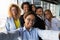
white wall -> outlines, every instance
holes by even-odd
[[[6,31],[3,29],[5,29],[5,25],[6,19],[8,15],[8,9],[10,5],[10,4],[15,3],[16,5],[16,0],[0,0],[0,31],[4,31],[2,30]]]
[[[56,5],[56,17],[59,17],[59,5]]]

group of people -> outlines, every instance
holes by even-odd
[[[14,33],[14,30],[19,32],[19,37],[20,35],[21,39],[26,40],[43,40],[44,38],[44,34],[44,33],[48,33],[46,34],[45,35],[48,35],[50,33],[51,34],[53,33],[49,31],[52,30],[54,30],[59,31],[60,24],[59,26],[60,22],[60,21],[52,15],[52,12],[48,9],[44,11],[43,12],[43,8],[39,6],[40,7],[37,7],[33,4],[28,3],[30,2],[23,2],[21,6],[21,8],[22,8],[24,13],[22,14],[24,15],[21,15],[21,11],[18,5],[14,4],[11,5],[9,9],[8,15],[10,16],[8,17],[7,18],[6,23],[5,27],[6,27],[7,32],[9,32],[13,31]],[[46,31],[46,29],[47,29],[47,30]],[[47,38],[48,40],[48,37]]]
[[[60,22],[60,21],[52,15],[52,12],[48,9],[44,11],[43,12],[43,8],[39,6],[40,7],[37,7],[33,4],[29,4],[29,2],[23,2],[21,6],[21,8],[22,8],[24,12],[22,16],[21,13],[21,11],[19,7],[20,6],[15,5],[17,4],[12,4],[9,9],[9,14],[8,12],[9,16],[8,18],[7,16],[7,20],[6,25],[7,31],[13,30],[19,28],[21,25],[23,28],[24,24],[24,14],[25,14],[31,11],[31,13],[32,11],[35,16],[35,22],[33,26],[34,27],[41,29],[56,30],[59,30],[60,24],[59,26]],[[47,26],[47,27],[46,28],[46,26]]]

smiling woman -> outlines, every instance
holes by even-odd
[[[59,33],[58,31],[47,30],[43,30],[36,28],[33,27],[35,20],[35,16],[33,12],[29,12],[25,14],[24,15],[24,22],[25,22],[23,27],[15,31],[19,31],[20,35],[20,36],[22,39],[23,40],[39,40],[38,37],[38,36],[42,38],[42,40],[59,40],[59,39],[58,37]],[[13,30],[13,32],[14,32],[14,31]]]

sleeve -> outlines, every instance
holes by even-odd
[[[55,22],[53,19],[52,25],[53,23],[52,27],[54,27],[54,30],[60,30],[59,27],[60,29],[60,20],[56,19],[55,18]]]
[[[7,19],[5,25],[7,31],[11,30],[9,28],[10,26],[8,21],[9,21],[7,17]]]
[[[0,35],[0,40],[20,40],[21,38],[19,35],[19,31],[17,29],[16,31],[6,32],[8,33],[1,32]]]
[[[17,30],[13,31],[9,31],[8,33],[9,37],[9,39],[13,40],[14,38],[15,40],[18,39],[19,35],[19,31]]]
[[[39,36],[44,40],[59,40],[59,34],[60,32],[58,31],[47,30],[43,30],[37,29],[38,33]]]
[[[20,28],[12,31],[10,31],[8,32],[9,38],[9,39],[14,40],[21,40],[21,29]]]
[[[57,26],[60,27],[60,20],[57,19]]]

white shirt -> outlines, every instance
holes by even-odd
[[[52,18],[51,22],[49,22],[46,18],[45,22],[48,30],[59,30],[60,24],[60,20],[59,20],[56,18]],[[50,26],[50,24],[51,24],[51,25]]]

